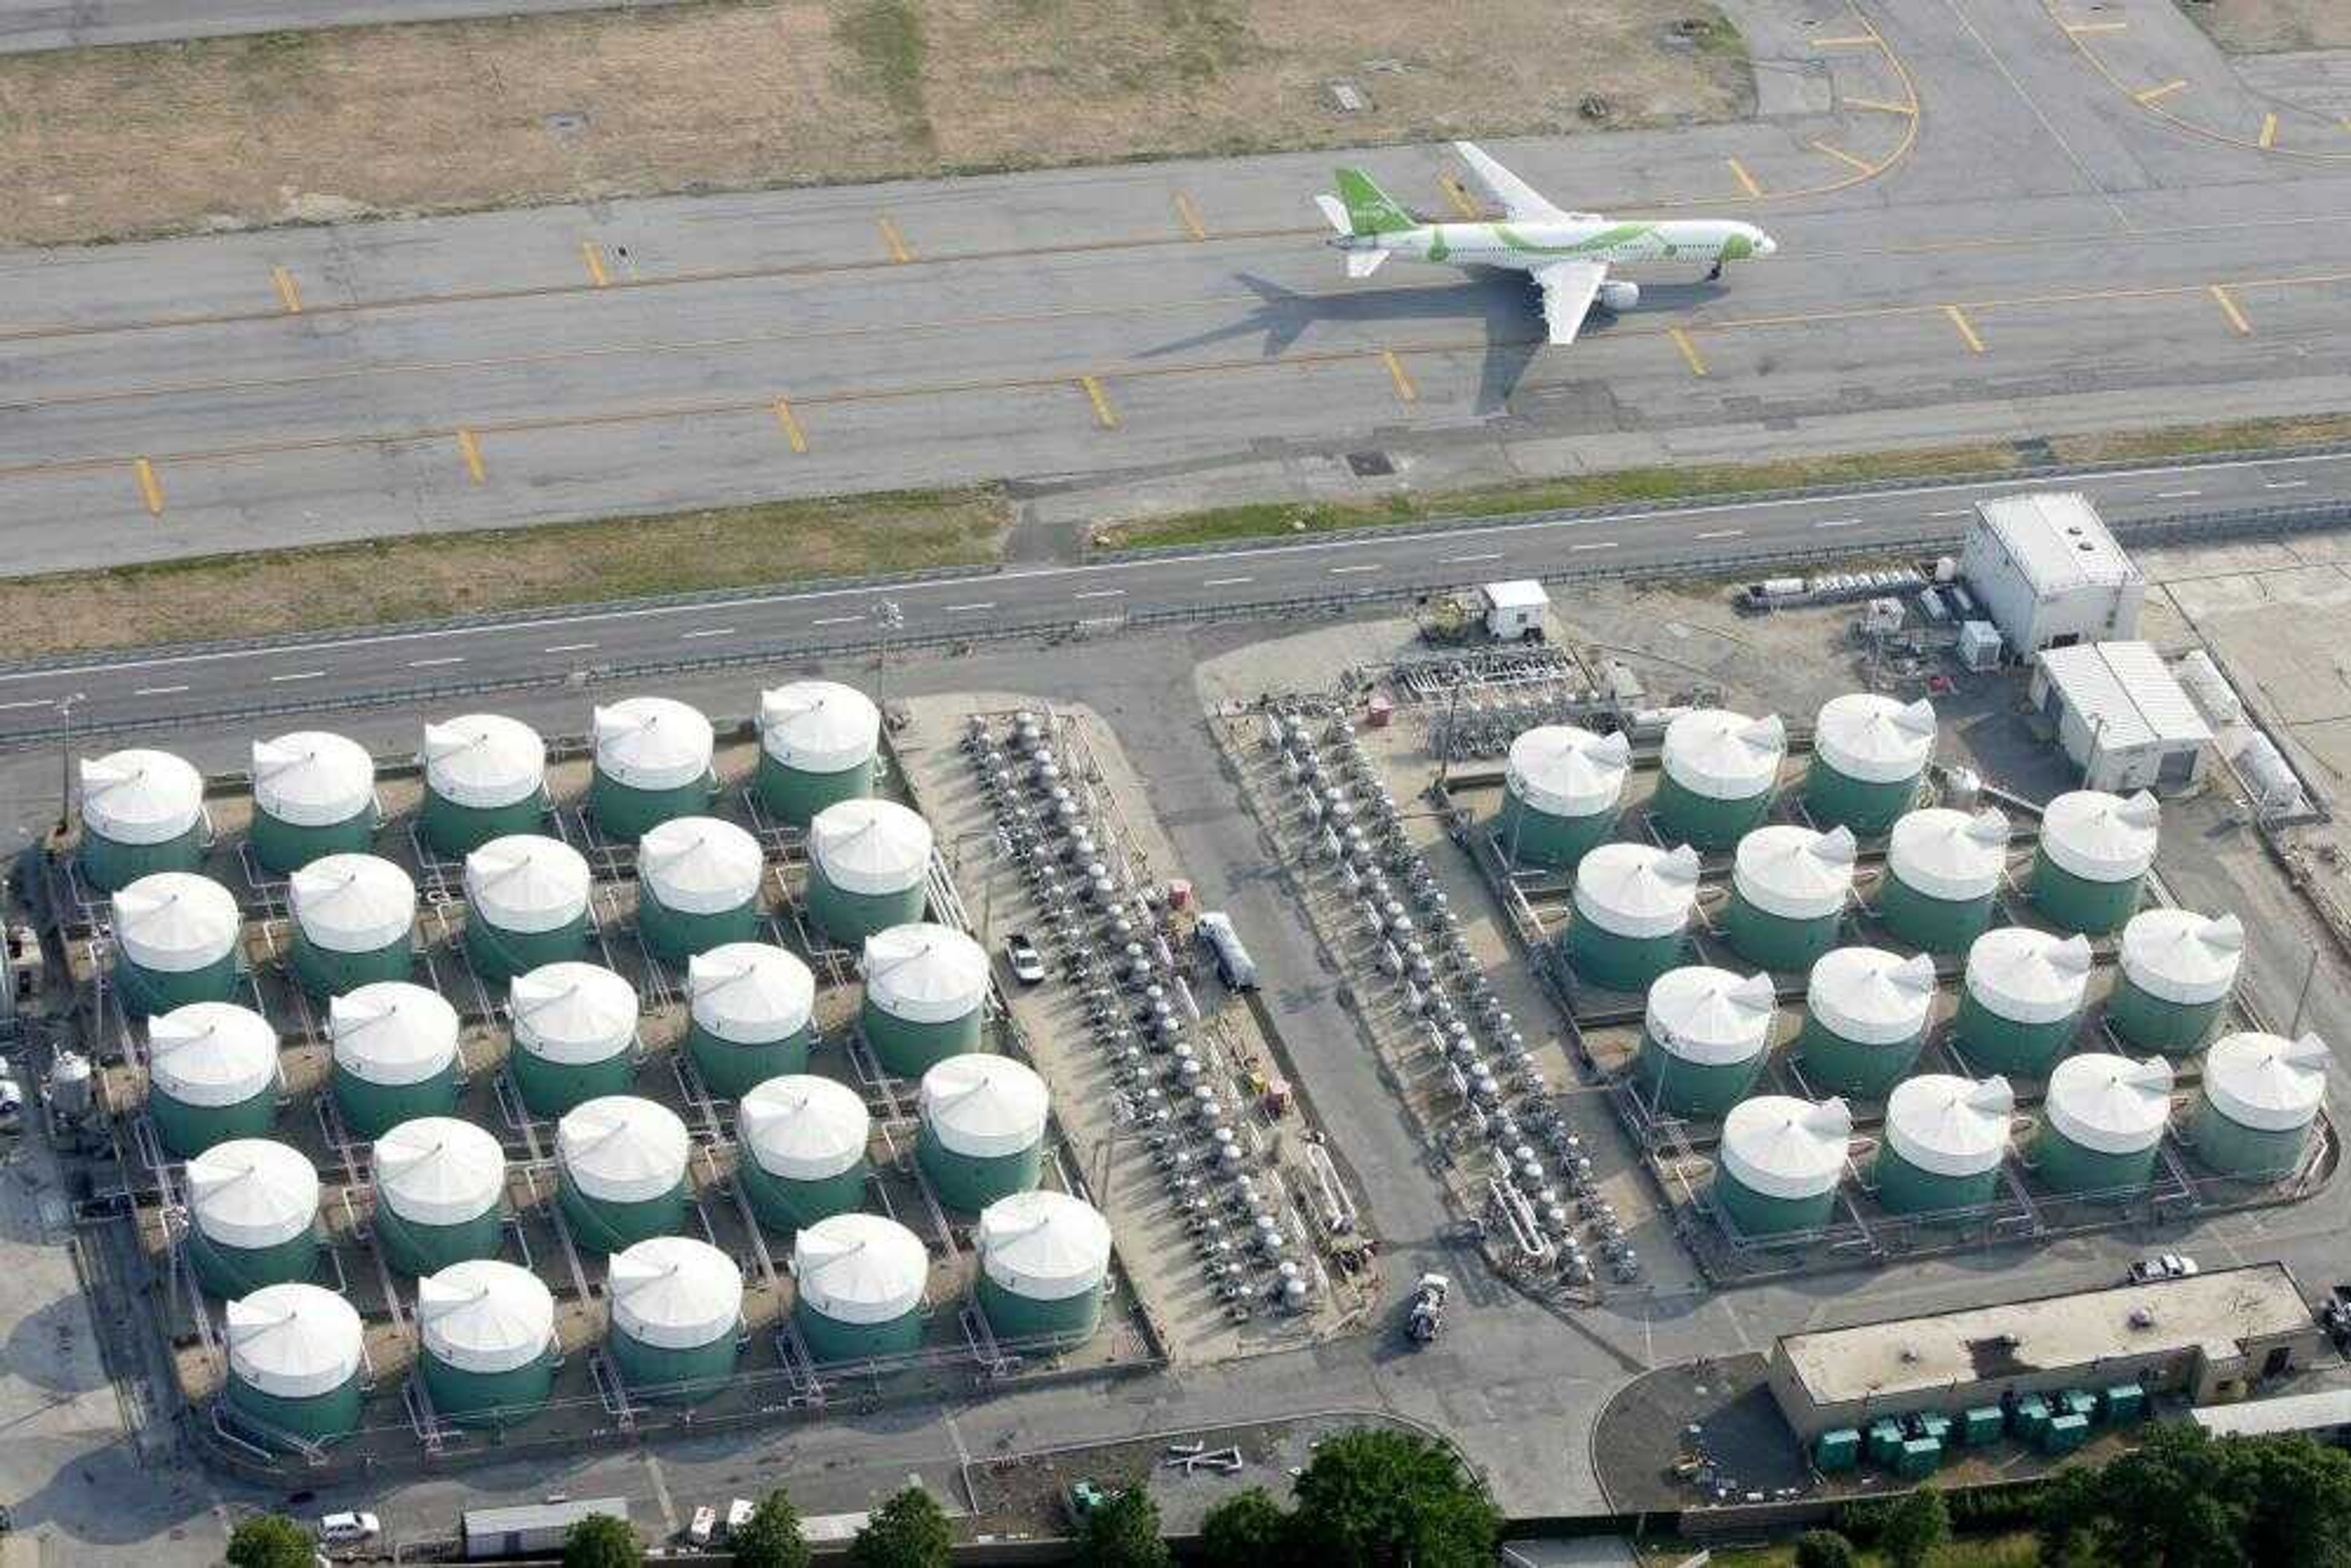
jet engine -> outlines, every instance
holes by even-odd
[[[1630,281],[1611,280],[1601,283],[1595,298],[1600,307],[1612,313],[1620,314],[1630,311],[1638,304],[1640,290],[1637,285]]]

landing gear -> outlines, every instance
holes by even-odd
[[[1719,259],[1714,262],[1706,277],[1706,281],[1712,282],[1719,281],[1723,275],[1723,263]]]

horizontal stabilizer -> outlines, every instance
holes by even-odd
[[[1351,250],[1346,255],[1347,274],[1352,278],[1362,278],[1370,277],[1384,264],[1389,253],[1384,250]]]
[[[1353,233],[1345,204],[1335,194],[1319,193],[1314,198],[1315,203],[1333,229],[1342,235]]]

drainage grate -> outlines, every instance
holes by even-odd
[[[1387,454],[1382,451],[1347,453],[1345,460],[1353,475],[1358,477],[1391,476],[1395,471],[1395,462]]]

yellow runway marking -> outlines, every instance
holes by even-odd
[[[2210,294],[2224,314],[2234,332],[2241,336],[2251,336],[2252,331],[2251,324],[2224,285],[2216,284],[2210,287]]]
[[[486,482],[486,470],[478,441],[471,429],[460,427],[455,433],[456,441],[472,483],[478,485]]]
[[[1475,221],[1480,216],[1480,209],[1460,182],[1449,173],[1439,176],[1439,183],[1460,217],[1465,220]]]
[[[1692,340],[1683,329],[1677,327],[1667,329],[1667,334],[1695,376],[1704,378],[1708,373],[1705,363]]]
[[[144,456],[135,459],[134,469],[145,507],[151,516],[160,516],[163,509],[163,498],[161,486],[152,463]]]
[[[1739,159],[1734,157],[1726,160],[1735,178],[1749,196],[1759,198],[1763,194],[1761,188]]]
[[[1381,350],[1381,358],[1392,380],[1395,392],[1401,402],[1410,403],[1417,401],[1417,390],[1396,354],[1393,350]]]
[[[601,289],[608,287],[610,280],[603,262],[601,247],[593,242],[582,241],[580,247],[581,256],[592,287]]]
[[[1089,398],[1098,425],[1104,429],[1115,429],[1118,424],[1118,417],[1110,403],[1100,382],[1094,375],[1079,377],[1079,383]]]
[[[273,280],[286,313],[298,316],[302,310],[298,287],[289,271],[284,266],[273,268]]]
[[[1873,34],[1855,36],[1844,36],[1813,39],[1813,46],[1820,48],[1844,47],[1879,47],[1882,41]]]
[[[1847,97],[1839,100],[1851,107],[1905,116],[1915,116],[1917,112],[1917,105],[1897,103],[1857,97]]]
[[[891,259],[893,263],[904,264],[913,261],[914,255],[904,237],[891,218],[885,214],[878,216],[876,221],[883,239]]]
[[[809,449],[805,434],[788,400],[778,398],[774,404],[775,417],[794,453],[804,453]]]
[[[2136,100],[2143,105],[2154,103],[2174,93],[2189,85],[2186,78],[2175,78],[2165,83],[2140,90],[2133,94]]]
[[[1821,140],[1813,140],[1808,144],[1813,149],[1835,159],[1857,170],[1869,173],[1876,172],[1876,166]]]
[[[1186,193],[1178,191],[1174,197],[1174,204],[1180,221],[1190,238],[1196,241],[1205,241],[1208,236],[1205,225],[1192,198]]]
[[[2074,36],[2080,36],[2114,33],[2127,30],[2129,24],[2126,21],[2104,21],[2102,22],[2067,24],[2064,31]]]
[[[1943,309],[1971,353],[1981,354],[1985,352],[1984,345],[1959,305],[1946,305]]]
[[[2271,149],[2274,145],[2278,125],[2278,115],[2273,111],[2266,114],[2258,138],[2258,145],[2264,150]]]

